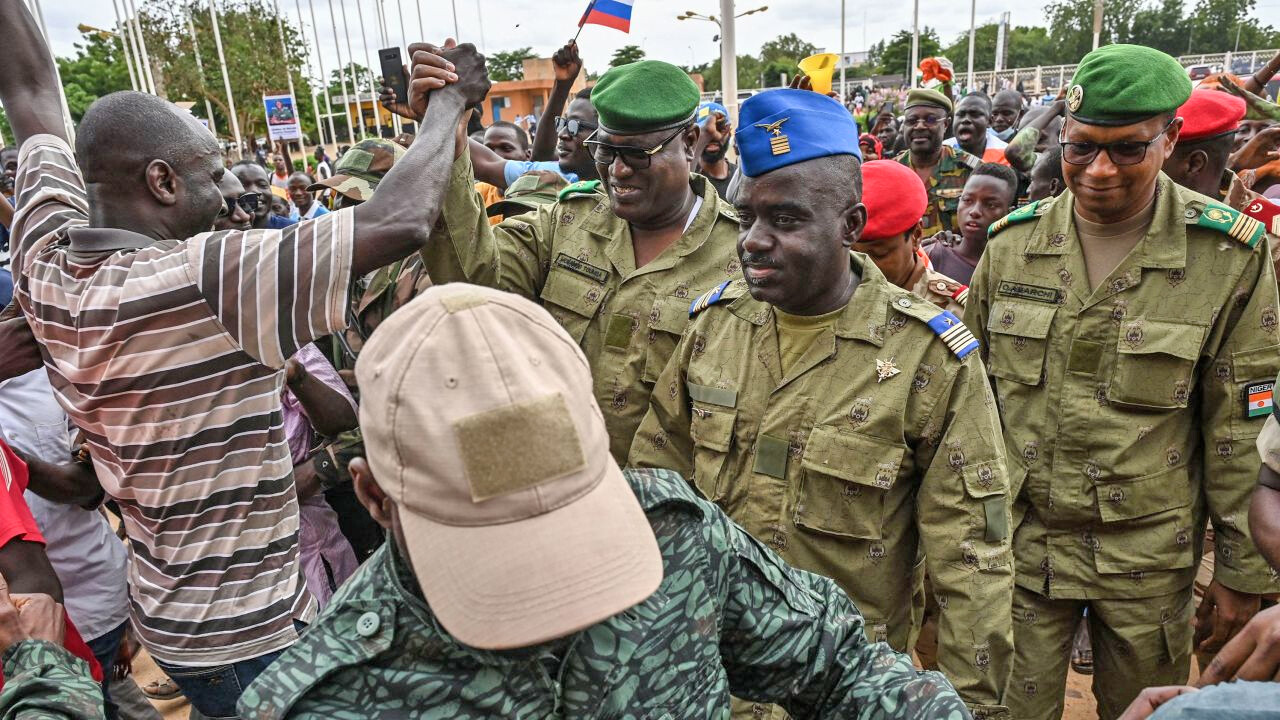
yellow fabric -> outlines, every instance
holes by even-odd
[[[483,182],[475,182],[475,191],[480,195],[482,204],[486,208],[504,199],[502,191],[494,185]],[[489,218],[489,225],[496,225],[503,220],[502,214]]]
[[[780,359],[784,376],[789,374],[790,370],[804,355],[813,342],[825,332],[830,331],[836,320],[844,311],[844,306],[830,313],[814,316],[802,316],[786,313],[774,307],[776,320]]]

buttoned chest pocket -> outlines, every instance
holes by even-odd
[[[989,348],[988,372],[995,377],[1026,385],[1037,386],[1042,383],[1045,370],[1045,360],[1049,342],[1049,334],[1057,307],[1046,304],[1020,303],[1000,300],[993,303],[987,325]]]
[[[1122,322],[1119,329],[1116,357],[1107,392],[1108,401],[1116,404],[1155,409],[1187,408],[1189,402],[1195,367],[1205,336],[1206,328],[1190,324],[1157,321],[1144,318],[1134,318]]]
[[[562,268],[553,266],[548,274],[547,279],[540,296],[546,308],[565,329],[576,342],[581,343],[592,320],[597,313],[608,291],[606,286],[591,279]]]
[[[647,321],[647,343],[643,381],[653,384],[668,362],[688,323],[690,302],[687,298],[669,297],[659,297],[654,302]]]
[[[936,207],[943,215],[953,218],[958,211],[958,206],[959,200],[964,188],[939,188],[934,191]],[[946,229],[955,229],[953,228],[943,228]]]
[[[721,480],[725,463],[732,445],[737,412],[733,407],[736,402],[736,394],[732,391],[702,386],[690,383],[687,389],[693,401],[690,429],[690,434],[693,444],[694,486],[710,501],[719,501],[727,492],[727,480]]]
[[[906,448],[893,442],[860,434],[842,432],[834,426],[814,427],[803,454],[801,485],[794,521],[797,527],[819,533],[849,538],[874,540],[882,538],[886,495],[897,480]]]

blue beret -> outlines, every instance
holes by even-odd
[[[696,113],[695,120],[699,125],[705,125],[711,117],[712,113],[719,112],[727,119],[729,115],[727,108],[722,104],[714,102],[704,102],[698,106]]]
[[[808,90],[778,89],[759,93],[746,100],[739,110],[739,124],[735,135],[742,172],[749,177],[755,177],[780,168],[814,159],[836,155],[851,155],[862,158],[858,142],[859,132],[857,124],[849,112],[834,99]]]

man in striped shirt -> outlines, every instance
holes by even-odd
[[[298,506],[280,411],[284,361],[312,339],[343,329],[349,279],[409,255],[425,244],[448,180],[454,129],[465,105],[480,102],[489,87],[482,57],[468,45],[417,64],[411,99],[423,106],[431,89],[429,122],[368,204],[279,230],[207,232],[224,203],[217,184],[225,170],[214,139],[193,117],[157,97],[122,92],[102,98],[87,111],[79,128],[74,158],[65,139],[57,87],[46,47],[21,0],[0,0],[0,33],[9,39],[10,69],[0,77],[0,96],[21,146],[13,240],[16,296],[42,350],[58,400],[87,437],[99,482],[121,508],[131,543],[131,614],[145,647],[204,715],[232,718],[240,689],[296,639],[295,622],[308,622],[314,611],[298,563]]]

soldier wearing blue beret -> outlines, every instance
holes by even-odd
[[[836,579],[865,615],[868,638],[905,652],[918,619],[911,610],[922,551],[941,606],[939,665],[976,716],[1005,717],[1003,692],[1012,653],[1008,487],[996,412],[972,336],[957,317],[888,282],[868,256],[850,251],[867,222],[862,196],[857,124],[836,100],[808,91],[783,89],[756,94],[742,105],[736,138],[744,177],[734,202],[741,224],[737,248],[743,276],[710,288],[691,304],[692,321],[655,386],[628,461],[633,465],[677,469],[747,530],[796,566]],[[738,717],[758,717],[766,709],[737,706]],[[930,682],[947,682],[935,673],[923,673]]]

